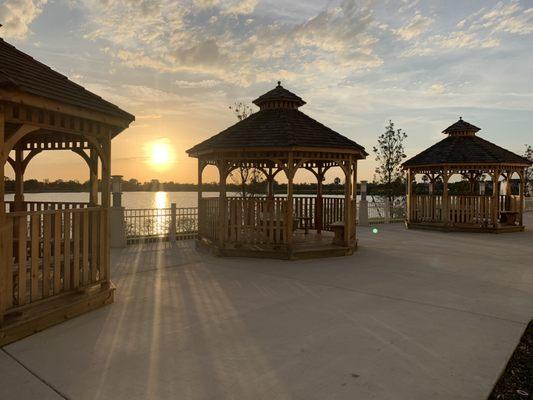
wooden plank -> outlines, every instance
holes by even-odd
[[[81,284],[86,286],[89,282],[89,213],[86,209],[82,215],[82,273]]]
[[[15,217],[18,218],[18,260],[19,264],[18,275],[18,305],[22,305],[26,304],[27,286],[26,284],[27,280],[27,244],[28,224],[26,216]]]
[[[63,274],[64,272],[63,281],[64,291],[70,290],[71,284],[71,224],[72,212],[64,212],[64,223],[63,227],[64,237],[64,265]]]
[[[51,251],[51,214],[43,214],[43,260],[42,264],[43,278],[43,296],[46,297],[50,296],[50,273]]]
[[[92,210],[90,219],[91,221],[91,230],[90,228],[91,236],[91,259],[90,257],[91,265],[91,282],[96,282],[97,273],[98,269],[98,213]]]
[[[99,240],[100,244],[99,248],[100,252],[99,259],[99,280],[104,281],[108,278],[106,268],[107,262],[107,258],[106,251],[107,247],[106,240],[107,236],[106,225],[106,213],[104,209],[99,211],[100,219],[99,230]]]
[[[76,212],[77,213],[73,213],[72,229],[73,243],[73,258],[72,263],[71,276],[72,288],[78,288],[80,284],[80,213]]]
[[[14,219],[11,217],[7,217],[5,229],[6,261],[5,265],[6,267],[6,277],[5,287],[6,289],[5,302],[4,304],[6,309],[12,308],[13,304],[13,231]]]
[[[62,270],[61,266],[62,262],[62,212],[57,210],[54,214],[54,279],[54,286],[53,290],[54,294],[59,294],[62,290],[61,277],[62,279]]]
[[[34,301],[41,297],[39,293],[39,258],[40,236],[39,227],[40,229],[40,220],[41,214],[32,214],[31,217],[31,235],[30,239],[31,243],[31,282],[30,301]]]

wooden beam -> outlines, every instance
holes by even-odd
[[[3,326],[4,317],[8,302],[6,297],[11,295],[8,291],[8,282],[9,276],[7,254],[7,239],[8,235],[13,233],[7,231],[8,227],[6,221],[4,196],[5,194],[4,180],[5,168],[5,161],[0,162],[0,326]],[[4,147],[5,131],[5,124],[4,105],[0,101],[0,149]]]
[[[24,124],[16,131],[6,140],[3,140],[3,144],[0,153],[0,164],[4,165],[8,158],[10,153],[13,149],[18,141],[19,141],[27,135],[40,129],[40,128],[34,125]]]

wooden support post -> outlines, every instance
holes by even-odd
[[[412,220],[412,174],[411,169],[407,169],[406,180],[406,220],[409,224]]]
[[[443,189],[442,204],[443,214],[442,219],[445,226],[449,225],[450,221],[450,210],[449,212],[450,206],[448,188],[448,183],[450,178],[450,174],[446,171],[442,174],[443,185]]]
[[[316,174],[317,182],[317,198],[315,208],[315,220],[316,230],[319,235],[323,228],[323,184],[324,174],[322,165],[319,165],[317,169],[317,176]]]
[[[23,150],[18,146],[15,151],[15,186],[14,207],[15,211],[25,211],[24,200],[24,159]]]
[[[204,221],[203,216],[205,211],[203,208],[202,200],[203,194],[203,181],[202,179],[204,164],[201,158],[198,158],[197,186],[197,198],[198,220],[198,239],[201,239],[201,232],[203,232],[203,227]]]
[[[523,170],[518,172],[520,180],[519,187],[519,225],[523,227],[523,218],[525,211],[525,174]]]
[[[351,229],[352,225],[351,212],[351,182],[352,178],[351,169],[352,169],[351,160],[344,162],[343,169],[345,173],[345,179],[344,190],[345,194],[344,215],[344,246],[350,246]]]
[[[353,174],[352,178],[353,182],[352,187],[352,199],[353,205],[351,211],[352,212],[351,216],[352,226],[350,239],[353,240],[353,244],[357,246],[357,232],[356,234],[357,226],[357,171],[358,173],[357,166],[357,160],[352,157]]]
[[[500,170],[495,170],[492,177],[493,184],[492,203],[491,218],[492,216],[492,224],[495,229],[498,225],[499,209],[499,179],[501,172]]]
[[[8,268],[9,264],[7,258],[7,242],[8,235],[13,234],[12,232],[8,232],[8,224],[6,223],[5,206],[4,198],[5,190],[4,184],[5,162],[0,162],[0,327],[3,323],[4,317],[8,302],[8,296],[12,296],[8,291],[8,286],[9,272]],[[0,101],[0,160],[4,157],[5,121],[4,106]]]
[[[293,182],[295,173],[295,169],[293,153],[289,151],[287,167],[288,168],[287,175],[288,182],[287,185],[287,190],[286,231],[286,241],[289,252],[293,251],[292,250],[293,242],[293,218],[294,214],[293,195]]]
[[[96,149],[92,148],[90,150],[90,159],[89,166],[90,170],[89,191],[89,200],[90,206],[96,206],[98,203],[98,153]]]
[[[102,207],[106,208],[110,207],[111,194],[110,190],[111,176],[111,143],[109,138],[103,145],[104,154],[105,162],[102,162],[101,200]]]
[[[227,214],[227,187],[226,183],[228,172],[227,164],[224,158],[223,158],[217,163],[219,171],[219,216],[219,245],[220,249],[224,249],[225,240],[227,233],[227,227],[228,223]]]
[[[111,181],[111,138],[109,133],[107,139],[103,144],[104,161],[102,159],[102,177],[101,202],[102,212],[105,214],[102,220],[106,226],[104,230],[105,234],[104,243],[104,249],[102,254],[104,254],[103,260],[104,264],[103,269],[105,271],[106,283],[108,286],[110,283],[110,233],[109,224],[110,212],[109,212],[111,197],[110,185]],[[96,229],[95,225],[92,229]]]

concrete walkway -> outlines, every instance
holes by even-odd
[[[195,252],[192,242],[131,247],[113,253],[113,274],[117,289],[116,304],[75,319],[8,346],[0,352],[0,399],[18,399],[270,399],[395,399],[485,399],[533,314],[533,215],[528,215],[529,232],[499,235],[405,231],[401,225],[380,226],[376,235],[367,228],[359,229],[361,249],[352,257],[292,262],[244,259],[219,259]]]

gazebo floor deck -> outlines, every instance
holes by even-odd
[[[489,226],[481,226],[477,224],[460,224],[446,225],[440,222],[409,222],[405,225],[410,229],[422,229],[443,231],[470,232],[502,233],[520,232],[525,230],[524,226],[516,225],[497,224],[497,227]]]
[[[272,245],[266,244],[240,244],[236,247],[229,244],[223,249],[220,249],[209,242],[205,241],[198,241],[199,247],[212,252],[220,256],[231,257],[247,257],[262,258],[285,259],[305,259],[331,257],[343,256],[352,254],[356,250],[352,247],[333,244],[334,233],[327,231],[323,231],[319,233],[315,230],[310,230],[306,234],[304,230],[297,229],[293,234],[293,247],[292,251],[284,248],[281,245],[277,248]]]

